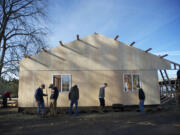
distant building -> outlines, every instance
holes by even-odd
[[[100,86],[106,81],[108,84],[105,97],[106,101],[106,105],[110,106],[113,104],[136,105],[139,103],[137,85],[143,86],[146,96],[145,105],[149,105],[160,104],[160,94],[157,71],[160,69],[170,69],[171,62],[160,57],[149,53],[146,51],[141,50],[134,47],[118,41],[116,39],[112,39],[96,33],[95,34],[82,38],[77,37],[77,40],[64,44],[61,41],[59,46],[48,50],[43,49],[44,51],[34,56],[28,57],[20,61],[19,91],[19,98],[18,102],[19,107],[33,107],[36,105],[34,97],[35,90],[43,83],[47,86],[44,92],[50,94],[48,87],[50,83],[54,83],[58,88],[60,92],[57,104],[58,107],[65,107],[69,106],[68,93],[72,85],[77,84],[79,88],[80,95],[79,106],[99,106],[98,95]],[[47,105],[50,100],[45,97],[45,105]]]

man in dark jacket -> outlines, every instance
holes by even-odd
[[[179,106],[180,106],[180,68],[177,72],[177,76],[176,87],[176,99],[175,97],[176,101],[176,105]]]
[[[71,101],[69,111],[69,115],[73,114],[72,113],[73,104],[75,104],[75,115],[78,115],[78,105],[79,93],[79,89],[77,85],[74,85],[71,89],[69,93],[69,100]]]
[[[139,104],[140,110],[142,114],[145,114],[144,107],[145,95],[143,89],[138,86],[137,86],[139,89],[139,100],[140,100]]]
[[[4,93],[2,97],[3,97],[3,103],[2,101],[3,107],[4,108],[8,107],[7,106],[7,99],[8,97],[11,101],[11,95],[10,97],[11,93],[7,91],[5,92]]]
[[[177,80],[180,80],[180,68],[177,72]]]
[[[37,112],[39,116],[40,114],[40,108],[42,112],[43,117],[45,113],[45,108],[43,96],[47,96],[47,95],[43,93],[43,88],[44,90],[45,86],[43,83],[39,88],[36,89],[35,93],[35,97],[37,104],[38,108],[37,106]]]
[[[57,106],[57,99],[59,95],[59,91],[57,87],[56,87],[52,84],[51,83],[49,87],[51,90],[50,103],[50,114],[51,116],[55,116],[57,112],[57,108],[56,110]]]

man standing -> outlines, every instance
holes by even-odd
[[[3,96],[3,103],[2,101],[3,105],[3,108],[7,108],[7,99],[8,97],[11,101],[11,95],[10,97],[11,93],[7,91],[3,94],[2,98]]]
[[[37,114],[40,115],[40,108],[42,112],[42,116],[46,115],[45,114],[45,108],[43,96],[47,96],[47,95],[43,93],[43,88],[44,90],[45,86],[43,83],[39,88],[36,89],[35,94],[35,98],[38,106],[37,109]]]
[[[59,92],[57,87],[56,87],[52,84],[51,83],[49,87],[51,90],[50,103],[50,114],[51,116],[55,116],[57,112],[57,108],[56,110],[57,106],[57,99],[59,95]]]
[[[177,72],[177,76],[176,85],[176,103],[177,107],[180,107],[180,68]]]
[[[177,80],[180,80],[180,68],[177,72]]]
[[[71,101],[69,111],[69,115],[73,114],[72,113],[73,104],[75,104],[75,114],[77,117],[78,113],[78,105],[79,93],[79,89],[77,85],[74,85],[71,89],[69,93],[69,100]]]
[[[145,114],[144,107],[145,96],[144,92],[142,88],[140,88],[140,86],[137,86],[137,88],[139,88],[139,100],[140,100],[139,104],[140,110],[142,114]]]
[[[105,84],[101,86],[100,89],[99,94],[100,108],[101,112],[105,111],[104,110],[105,104],[105,98],[104,100],[105,96],[105,88],[109,85],[107,83],[103,83]]]

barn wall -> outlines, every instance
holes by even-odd
[[[80,97],[79,102],[79,106],[99,106],[98,93],[99,95],[99,87],[105,82],[107,82],[109,86],[106,89],[106,97],[105,95],[106,105],[118,104],[116,103],[127,105],[136,105],[139,103],[138,96],[138,92],[129,92],[125,93],[123,90],[123,73],[138,73],[140,76],[141,82],[146,95],[146,99],[145,104],[148,105],[155,104],[159,104],[160,100],[158,84],[157,73],[156,71],[125,71],[127,70],[119,71],[64,71],[33,71],[25,70],[22,72],[20,72],[19,95],[19,107],[35,107],[36,103],[34,97],[35,90],[43,83],[47,86],[43,93],[48,93],[48,98],[44,97],[46,107],[50,101],[49,97],[50,95],[50,90],[48,87],[51,82],[52,84],[52,76],[58,74],[72,74],[72,85],[77,84],[79,87]],[[66,92],[64,93],[60,93],[57,103],[57,107],[65,107],[69,106],[68,93]]]
[[[40,86],[41,83],[45,83],[47,87],[52,81],[52,74],[58,74],[67,73],[72,74],[73,80],[73,84],[78,84],[80,89],[80,97],[79,106],[94,106],[99,105],[98,96],[99,88],[102,83],[105,82],[109,83],[106,93],[106,104],[111,105],[114,103],[120,103],[128,105],[131,104],[138,104],[137,92],[131,93],[124,93],[122,89],[123,89],[123,83],[122,79],[123,75],[123,72],[129,71],[133,72],[137,72],[141,74],[142,85],[147,95],[146,98],[145,104],[159,104],[159,92],[157,74],[157,69],[170,69],[170,63],[166,60],[159,57],[143,51],[134,47],[131,47],[123,43],[106,37],[99,34],[93,34],[93,35],[68,43],[63,46],[58,46],[47,51],[23,60],[20,63],[20,69],[19,92],[19,105],[23,107],[28,107],[35,106],[34,96],[34,92],[36,88]],[[58,100],[58,106],[68,106],[69,104],[67,93],[60,93],[60,97]],[[45,98],[45,102],[49,102],[49,99]],[[50,90],[46,89],[47,93],[50,94]]]

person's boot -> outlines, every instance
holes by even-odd
[[[99,111],[100,113],[104,113],[104,110],[102,106],[101,106]]]

